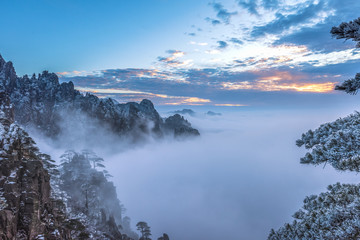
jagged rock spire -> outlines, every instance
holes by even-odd
[[[2,69],[5,64],[6,63],[1,54],[0,55],[0,69]]]
[[[11,61],[6,62],[0,54],[0,80],[2,81],[6,81],[8,82],[7,85],[13,85],[17,77],[16,72]]]

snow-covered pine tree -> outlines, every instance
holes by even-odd
[[[312,195],[305,198],[303,208],[292,216],[296,219],[290,224],[288,223],[276,231],[272,229],[268,238],[269,240],[292,239],[360,239],[360,184],[337,184],[329,186],[327,192],[317,195]],[[347,117],[339,119],[333,122],[322,124],[317,130],[310,130],[302,135],[300,139],[296,141],[296,145],[300,147],[303,146],[310,151],[299,161],[303,164],[311,164],[316,165],[328,163],[336,169],[342,171],[351,171],[360,172],[360,113],[356,112]],[[332,36],[338,39],[350,39],[358,43],[355,47],[360,47],[360,18],[346,23],[342,23],[337,27],[332,27],[331,32]],[[353,78],[345,81],[334,88],[340,90],[353,95],[357,93],[360,88],[360,72]]]
[[[348,40],[350,39],[356,42],[357,42],[356,47],[360,49],[360,18],[354,20],[347,23],[345,22],[341,23],[338,27],[332,27],[331,32],[332,36],[338,39],[343,39]],[[336,86],[335,90],[340,90],[350,94],[356,94],[360,87],[360,73],[357,73],[355,77],[351,79],[345,81],[340,85]]]
[[[293,215],[295,220],[291,223],[288,223],[276,231],[272,229],[268,238],[270,240],[290,239],[288,240],[305,239],[360,239],[360,185],[348,184],[342,184],[338,183],[333,185],[328,186],[328,191],[317,195],[312,195],[305,198],[303,207]]]

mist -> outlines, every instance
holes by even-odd
[[[188,141],[150,144],[140,149],[135,149],[111,156],[106,156],[107,164],[117,188],[119,197],[127,209],[127,213],[134,223],[141,220],[147,221],[151,227],[154,238],[165,232],[173,239],[180,240],[185,239],[189,240],[202,239],[216,240],[221,239],[266,239],[271,228],[277,228],[292,220],[291,215],[302,206],[302,202],[306,195],[317,194],[326,190],[327,185],[339,182],[358,182],[358,176],[353,173],[338,173],[330,167],[301,165],[298,160],[305,154],[305,150],[295,146],[295,141],[304,132],[324,122],[334,120],[339,117],[339,111],[330,112],[308,111],[299,112],[293,111],[261,112],[249,112],[227,113],[220,117],[198,118],[187,117],[202,134],[200,138]]]
[[[329,166],[309,166],[300,164],[299,159],[306,153],[305,149],[296,147],[295,142],[306,130],[316,128],[321,124],[349,114],[354,111],[349,109],[297,110],[279,110],[223,111],[222,116],[207,116],[197,113],[197,117],[185,116],[201,133],[200,137],[180,141],[165,139],[158,141],[151,139],[146,143],[127,148],[120,142],[113,142],[109,148],[98,147],[93,149],[97,154],[105,159],[106,168],[113,176],[112,180],[117,188],[118,197],[127,209],[126,214],[131,218],[133,229],[138,221],[146,221],[151,228],[153,240],[166,232],[173,240],[217,239],[266,239],[271,228],[277,229],[285,223],[292,221],[291,215],[301,207],[305,196],[326,191],[327,186],[336,182],[349,183],[358,182],[359,177],[354,173],[339,173]],[[57,148],[40,138],[37,141],[42,151],[51,154],[56,161],[65,149]],[[104,134],[98,136],[107,139]]]

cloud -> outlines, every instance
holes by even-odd
[[[203,46],[207,46],[209,44],[206,42],[199,42],[191,41],[190,44],[193,45]]]
[[[84,76],[90,73],[93,74],[93,72],[81,71],[73,70],[75,71],[56,72],[58,73],[55,73],[59,76],[63,77],[68,76],[66,77],[79,76]]]
[[[337,182],[358,183],[358,176],[351,173],[339,173],[329,167],[308,167],[300,165],[299,160],[305,152],[297,149],[294,143],[296,138],[308,129],[317,127],[319,123],[335,120],[343,110],[343,105],[314,111],[307,109],[280,111],[261,109],[261,111],[249,111],[245,108],[233,113],[223,108],[214,108],[218,111],[225,111],[220,118],[197,118],[187,117],[194,127],[200,129],[201,137],[190,141],[156,142],[137,149],[131,148],[121,153],[114,155],[99,154],[105,159],[107,168],[114,177],[113,181],[120,193],[119,197],[127,209],[127,214],[131,216],[133,224],[144,219],[150,224],[153,236],[159,236],[166,231],[172,239],[204,239],[208,240],[231,239],[244,239],[249,240],[266,239],[271,228],[277,228],[283,225],[301,205],[305,196],[322,192],[330,184]]]
[[[189,59],[185,60],[179,60],[179,58],[182,58],[185,54],[185,52],[178,50],[168,50],[167,53],[171,56],[165,57],[158,57],[157,60],[162,63],[169,67],[173,68],[174,67],[184,67],[191,66],[193,60]]]
[[[213,50],[206,50],[205,53],[215,55],[216,54],[220,54],[221,52],[220,51],[216,49],[211,49]]]
[[[268,34],[281,34],[283,31],[288,30],[292,27],[298,26],[299,25],[308,23],[314,20],[314,18],[320,17],[321,11],[325,10],[325,5],[323,1],[319,1],[318,3],[312,3],[305,7],[302,7],[302,5],[296,7],[297,12],[294,14],[285,15],[282,13],[276,13],[275,19],[271,22],[265,25],[261,26],[255,26],[251,34],[252,37],[259,37]],[[326,18],[327,16],[326,14],[321,18]]]
[[[221,49],[225,49],[228,45],[228,43],[224,41],[217,41],[218,45],[218,47],[216,48]]]
[[[274,45],[279,45],[283,44],[290,45],[290,44],[295,45],[302,45],[306,46],[313,51],[318,51],[329,52],[353,48],[353,44],[349,41],[339,45],[339,41],[330,37],[329,30],[335,24],[327,23],[325,24],[319,24],[319,26],[315,26],[310,28],[305,28],[300,31],[297,31],[289,35],[287,35],[274,42]]]
[[[232,104],[224,103],[222,104],[215,104],[215,106],[231,107],[242,107],[247,106],[249,105],[241,104]]]
[[[232,17],[231,24],[225,24],[218,28],[212,28],[196,36],[202,40],[208,38],[209,48],[188,50],[188,56],[193,59],[192,68],[213,68],[217,67],[231,71],[248,71],[257,68],[274,68],[285,66],[299,68],[309,64],[315,67],[326,65],[335,65],[345,61],[349,62],[355,60],[352,52],[341,52],[351,48],[351,43],[344,44],[331,38],[329,32],[332,22],[339,21],[335,14],[346,14],[350,0],[344,0],[344,6],[335,0],[326,1],[322,0],[303,0],[299,1],[287,0],[271,0],[239,1],[233,1],[238,4],[232,5],[232,11],[239,12],[239,8],[247,7],[254,13],[260,13],[256,16],[246,13]],[[210,4],[217,12],[223,8],[224,3],[219,4],[215,2]],[[307,48],[302,52],[296,52],[296,48],[301,49]],[[216,58],[204,54],[217,54]],[[333,56],[339,56],[339,61],[335,60]],[[327,61],[325,57],[330,57],[333,61]],[[360,2],[353,5],[360,6]],[[214,18],[207,18],[208,22]],[[216,17],[222,23],[224,21]]]
[[[276,9],[279,5],[279,1],[277,0],[263,0],[262,2],[262,6],[266,9]]]
[[[242,45],[244,42],[237,38],[231,38],[229,41],[236,44]]]
[[[216,15],[218,19],[222,20],[223,23],[228,24],[230,23],[230,19],[232,16],[237,14],[237,12],[229,12],[226,8],[225,10],[224,6],[220,3],[215,2],[211,4],[213,8],[216,12],[217,13]],[[218,24],[216,21],[215,25]],[[214,22],[211,23],[214,25]]]
[[[235,104],[255,106],[259,104],[288,104],[292,101],[296,104],[305,104],[310,98],[299,100],[293,97],[298,93],[333,94],[334,85],[348,76],[331,69],[333,73],[329,73],[329,66],[318,67],[316,72],[313,67],[305,66],[304,70],[288,67],[261,69],[254,71],[237,72],[230,70],[215,68],[198,69],[190,68],[186,69],[176,68],[176,70],[142,69],[111,69],[103,71],[102,75],[89,76],[62,77],[60,81],[73,81],[76,88],[83,92],[91,92],[101,97],[110,97],[115,99],[119,102],[140,101],[145,98],[153,101],[155,105],[198,105]],[[282,100],[286,95],[288,100],[286,102]],[[345,67],[343,72],[349,70]]]
[[[350,0],[338,1],[331,0],[326,2],[327,4],[328,11],[335,11],[334,14],[328,16],[326,20],[314,26],[309,27],[305,27],[296,31],[286,35],[277,40],[274,44],[287,44],[306,45],[310,49],[316,51],[323,51],[328,52],[342,50],[352,48],[355,46],[351,41],[347,41],[343,42],[332,38],[330,34],[330,29],[334,26],[338,26],[341,22],[338,16],[342,15],[341,19],[348,19],[348,20],[357,18],[359,16],[357,12],[352,10],[352,9],[360,7],[360,1],[354,1],[356,2]]]
[[[333,91],[335,85],[333,82],[319,83],[310,84],[300,83],[274,83],[275,79],[263,79],[265,80],[260,80],[255,83],[257,84],[249,84],[249,82],[229,83],[223,83],[223,88],[230,90],[251,89],[255,89],[263,91],[282,91],[286,90],[302,92],[315,92],[324,93]]]
[[[221,22],[219,20],[207,17],[207,18],[204,19],[209,22],[214,26],[221,24]]]
[[[203,105],[205,103],[211,103],[211,100],[207,99],[204,99],[196,97],[184,97],[180,99],[178,99],[179,101],[168,102],[164,105]]]
[[[154,100],[155,99],[159,102],[164,105],[202,105],[206,103],[211,103],[211,100],[197,97],[181,96],[174,96],[163,94],[159,94],[147,92],[137,91],[121,88],[100,88],[80,87],[76,87],[76,91],[77,90],[84,93],[91,93],[96,95],[102,98],[115,98],[119,99],[120,97],[123,101],[121,102],[133,102],[140,101],[143,99],[150,99]]]
[[[253,81],[242,81],[222,82],[221,85],[224,89],[230,90],[253,89],[251,90],[270,91],[288,91],[309,92],[313,92],[323,93],[332,92],[336,83],[331,81],[325,82],[319,82],[315,81],[309,82],[309,76],[302,74],[296,74],[286,71],[269,71],[267,72],[254,72],[254,75],[256,75],[256,79]]]
[[[257,1],[255,0],[238,0],[238,5],[246,9],[247,9],[248,12],[252,14],[258,15],[259,14],[257,10]]]
[[[170,54],[175,57],[181,57],[185,55],[185,52],[178,50],[169,50],[165,51],[169,54]]]

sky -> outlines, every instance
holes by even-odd
[[[332,91],[336,84],[354,76],[357,71],[360,55],[353,42],[334,39],[329,34],[331,27],[357,18],[360,2],[351,0],[241,0],[207,1],[174,0],[94,1],[68,0],[12,1],[6,0],[1,3],[3,20],[0,25],[4,37],[0,38],[0,53],[7,60],[12,60],[19,75],[36,73],[45,70],[56,72],[62,81],[72,81],[80,91],[93,93],[101,97],[112,97],[120,102],[137,101],[146,98],[161,106],[169,105],[224,106],[234,107],[279,106],[324,105],[344,100],[343,94]]]

